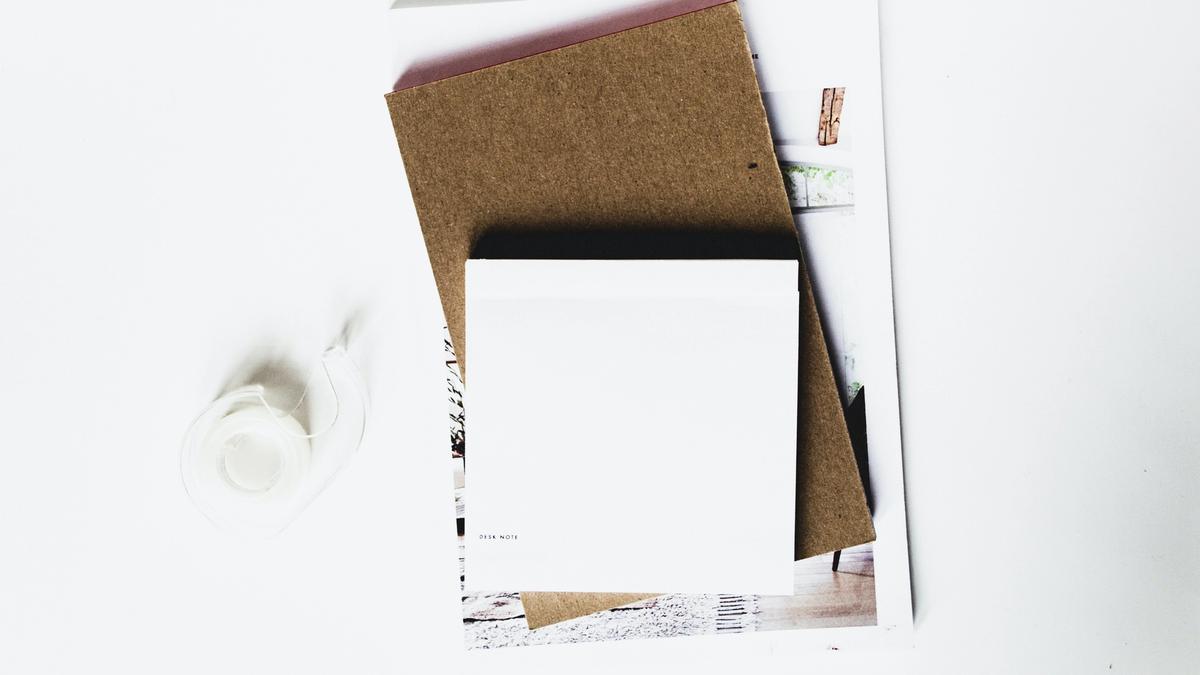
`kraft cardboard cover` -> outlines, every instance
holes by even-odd
[[[465,381],[469,353],[464,328],[464,264],[481,240],[538,240],[621,241],[622,236],[654,235],[661,243],[693,235],[781,242],[780,255],[798,255],[794,223],[775,155],[737,4],[727,3],[388,94],[387,100],[443,307]],[[796,551],[797,560],[874,540],[874,534],[807,274],[801,273]],[[621,605],[650,596],[622,594],[525,593],[522,598],[531,629]]]

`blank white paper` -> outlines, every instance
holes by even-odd
[[[793,589],[798,318],[797,261],[550,261],[474,260],[467,262],[466,480],[471,488],[466,508],[466,590],[726,593],[788,595]]]

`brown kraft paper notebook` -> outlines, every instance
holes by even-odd
[[[789,202],[776,159],[739,10],[735,3],[725,3],[432,82],[399,89],[386,97],[452,340],[465,382],[469,348],[464,331],[464,265],[481,239],[510,237],[620,241],[621,236],[648,234],[668,241],[698,235],[735,241],[739,236],[781,242],[777,257],[796,257],[799,251]],[[874,531],[849,438],[808,276],[802,265],[799,362],[796,558],[801,559],[874,540]],[[528,624],[535,628],[644,599],[649,595],[584,593],[522,593]],[[732,254],[724,257],[769,257]]]

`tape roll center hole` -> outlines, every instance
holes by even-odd
[[[239,490],[254,493],[263,493],[274,487],[281,477],[284,464],[284,449],[280,446],[281,440],[273,431],[252,430],[236,434],[225,443],[222,462],[224,477],[231,486]]]

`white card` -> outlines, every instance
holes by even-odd
[[[793,589],[797,391],[798,300],[797,261],[558,261],[472,260],[467,263],[466,479],[471,489],[466,508],[466,590],[726,593],[788,595]]]

